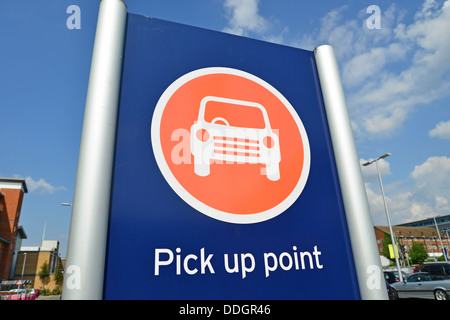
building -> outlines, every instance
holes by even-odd
[[[21,240],[27,238],[24,230],[19,224],[20,216],[24,194],[28,192],[26,184],[24,179],[12,178],[0,178],[0,281],[11,279],[14,275],[14,266],[17,262],[17,252],[21,245]]]
[[[63,264],[63,262],[59,255],[59,241],[43,240],[40,247],[22,246],[18,255],[18,259],[15,271],[14,279],[21,280],[28,280],[27,282],[32,284],[30,286],[36,289],[47,289],[51,291],[60,286],[54,279],[55,272],[59,264]],[[50,274],[47,284],[42,282],[39,276],[42,266],[46,261],[47,263]]]
[[[397,225],[400,226],[423,227],[431,227],[435,228],[435,224],[434,219],[435,219],[439,230],[444,231],[450,232],[450,215],[446,215],[444,216],[438,216],[434,218],[431,218],[420,220],[415,221]]]
[[[395,237],[399,245],[404,245],[407,253],[409,251],[413,243],[417,241],[424,244],[430,258],[437,258],[443,254],[442,246],[448,250],[450,247],[450,240],[447,232],[440,232],[440,240],[436,228],[432,227],[420,227],[398,226],[391,226]],[[375,226],[374,229],[380,256],[382,255],[383,249],[383,240],[385,234],[390,234],[389,227],[387,226]]]

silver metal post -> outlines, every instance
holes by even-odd
[[[386,287],[375,237],[373,225],[355,143],[338,68],[333,47],[327,45],[318,47],[314,50],[319,77],[335,158],[339,179],[346,215],[347,223],[355,265],[361,298],[368,300],[384,300],[388,299]]]
[[[103,287],[106,246],[113,162],[116,128],[116,122],[119,99],[122,61],[127,12],[126,6],[121,0],[102,0],[100,5],[87,94],[75,189],[72,210],[63,292],[62,298],[66,300],[82,299],[87,300],[103,299]]]

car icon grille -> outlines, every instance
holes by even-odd
[[[260,157],[260,149],[258,140],[230,137],[214,136],[214,157],[220,159],[230,159],[229,155],[230,156],[236,156],[235,160],[241,162],[245,162],[245,160],[252,160],[256,159]]]

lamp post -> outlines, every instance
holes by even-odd
[[[364,163],[363,166],[367,166],[375,162],[379,180],[385,211],[388,223],[390,233],[391,241],[394,247],[394,255],[396,263],[398,269],[399,279],[401,283],[403,280],[402,274],[398,257],[398,251],[396,242],[391,223],[387,205],[384,192],[381,176],[378,165],[378,160],[383,159],[391,155],[390,153],[387,153],[383,155],[374,160]]]
[[[21,279],[23,287],[25,287],[23,283],[24,283],[24,278],[23,280],[24,276],[25,266],[26,264],[27,254],[25,251],[23,254],[24,257],[22,269]]]

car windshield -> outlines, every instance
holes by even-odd
[[[211,123],[236,127],[262,129],[266,128],[263,114],[260,108],[215,101],[208,101],[205,108],[204,120]]]

